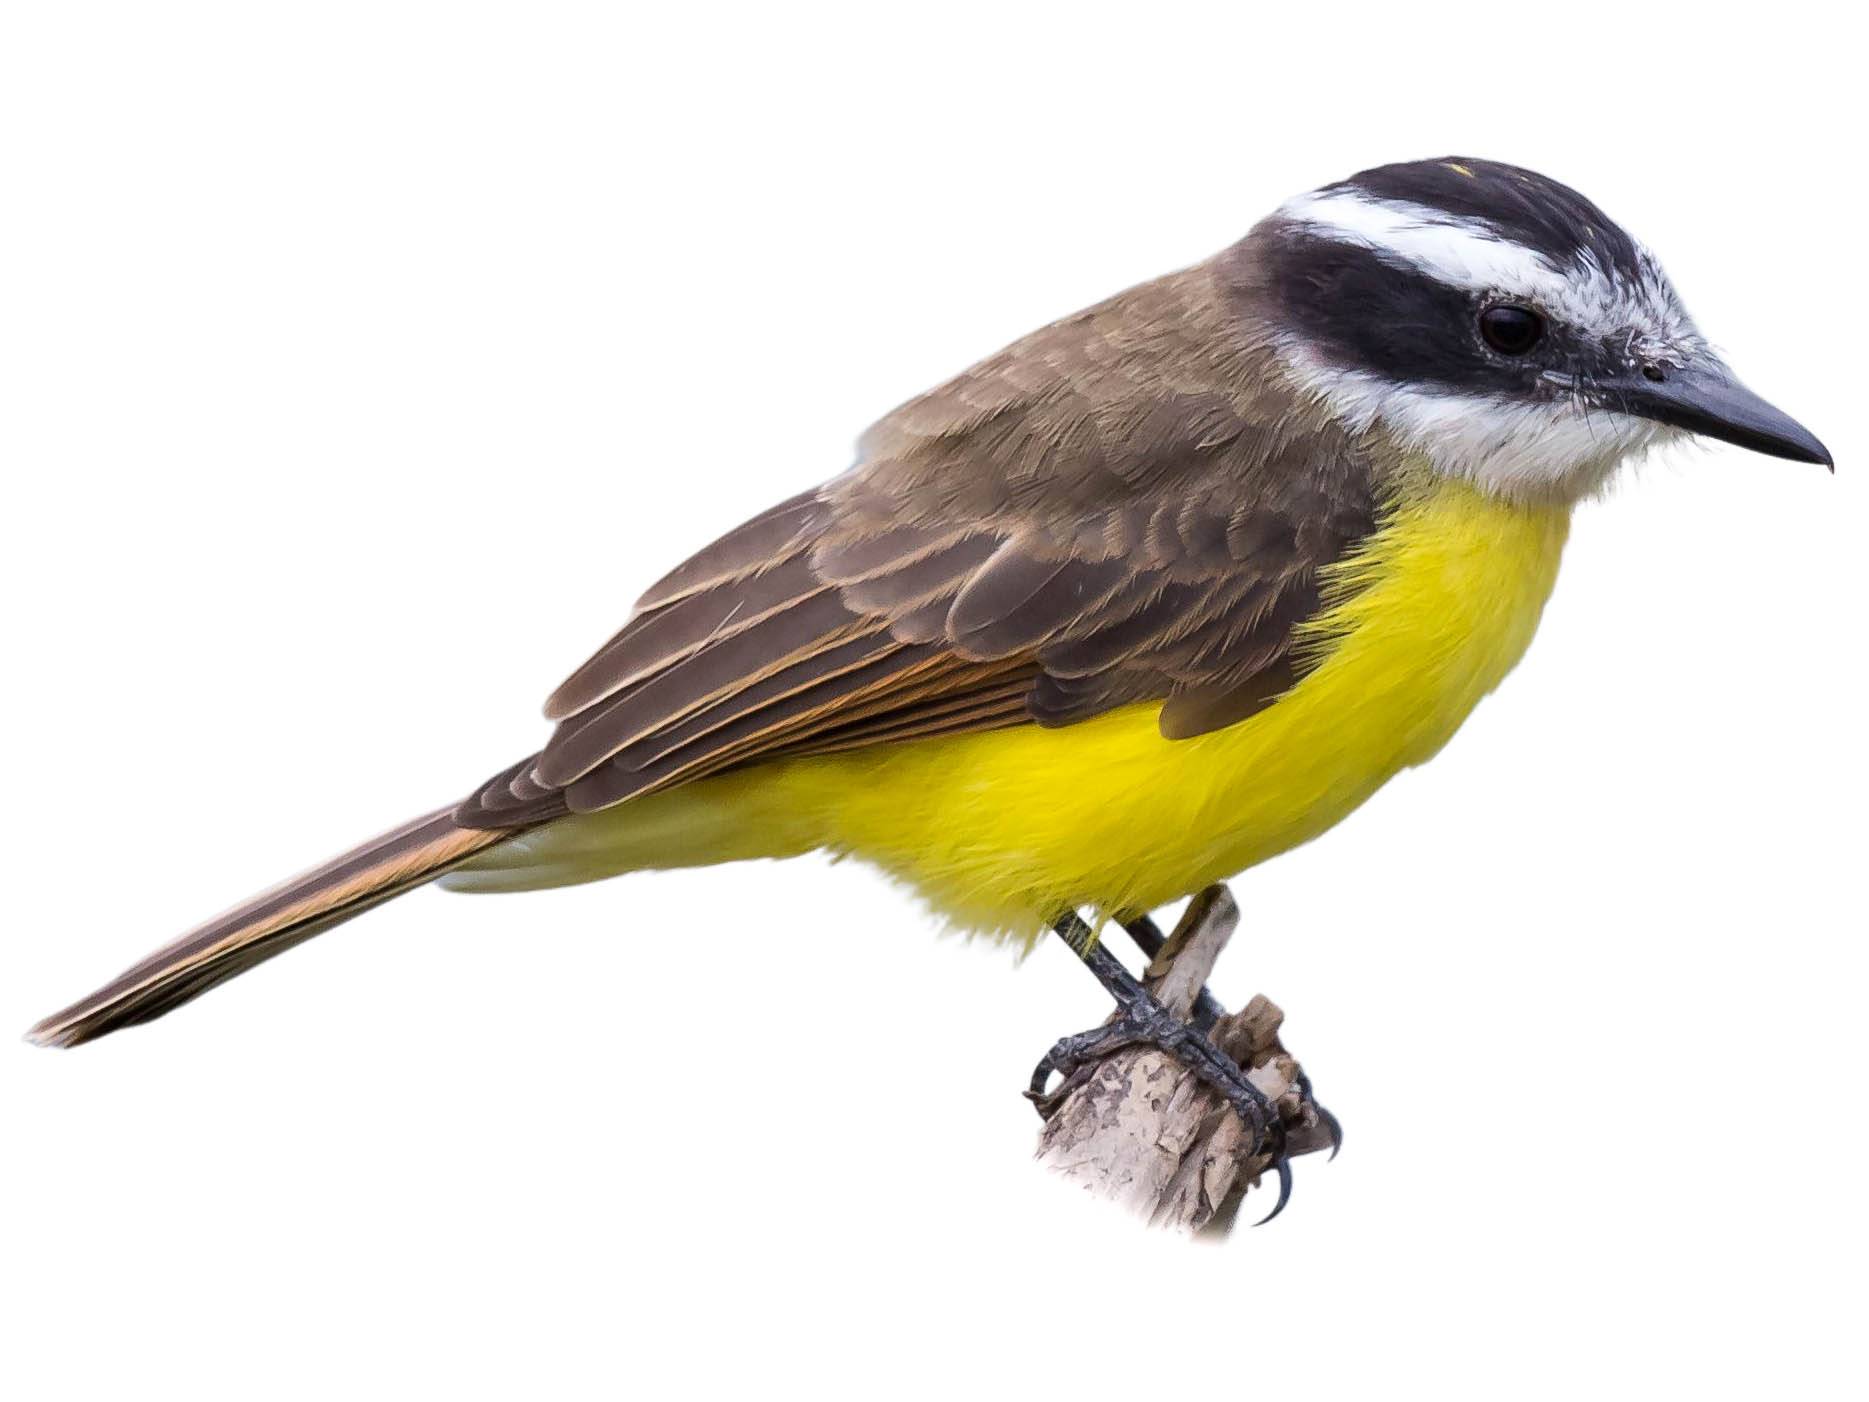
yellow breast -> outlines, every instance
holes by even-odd
[[[1027,727],[760,766],[557,825],[530,836],[478,880],[470,873],[452,883],[473,890],[591,879],[625,870],[789,854],[820,846],[870,862],[916,889],[936,910],[962,928],[1029,936],[1066,907],[1094,907],[1106,912],[1153,909],[1310,839],[1345,817],[1399,770],[1430,758],[1524,653],[1554,581],[1569,520],[1568,509],[1511,507],[1459,483],[1439,481],[1404,494],[1364,549],[1334,568],[1331,607],[1307,629],[1323,660],[1279,702],[1233,727],[1183,741],[1161,738],[1156,704],[1136,705],[1061,730]]]
[[[1162,739],[1152,703],[1064,729],[1025,728],[942,740],[796,767],[779,782],[826,818],[825,844],[869,860],[917,888],[941,913],[969,928],[1025,933],[1065,907],[1150,910],[1306,841],[1340,821],[1400,770],[1429,759],[1522,656],[1552,588],[1568,526],[1568,510],[1512,508],[1461,484],[1443,483],[1398,504],[1386,527],[1356,557],[1337,567],[1340,601],[1311,627],[1328,655],[1281,701],[1236,726],[1184,741]]]

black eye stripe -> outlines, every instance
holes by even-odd
[[[1258,246],[1254,282],[1261,280],[1276,322],[1299,331],[1311,348],[1337,366],[1372,372],[1392,381],[1463,390],[1496,390],[1508,387],[1501,376],[1523,381],[1525,366],[1508,366],[1477,342],[1474,329],[1478,309],[1473,292],[1443,283],[1417,268],[1397,263],[1373,248],[1326,239],[1302,227],[1268,230]]]
[[[1334,368],[1368,373],[1390,382],[1427,390],[1492,395],[1542,403],[1554,394],[1547,372],[1590,378],[1606,371],[1608,350],[1598,335],[1545,317],[1536,345],[1516,355],[1495,350],[1484,338],[1477,319],[1486,308],[1526,304],[1442,282],[1422,268],[1400,263],[1367,245],[1335,241],[1304,225],[1273,222],[1264,225],[1230,251],[1226,263],[1230,294],[1243,317],[1289,331],[1309,355]]]

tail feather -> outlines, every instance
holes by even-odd
[[[82,1000],[40,1022],[27,1033],[28,1040],[46,1046],[73,1046],[126,1026],[153,1019],[210,988],[315,935],[437,877],[475,853],[506,839],[511,832],[459,828],[445,809],[413,821],[262,894],[178,938]]]

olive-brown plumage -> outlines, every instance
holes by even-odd
[[[1163,733],[1182,738],[1241,719],[1291,685],[1303,660],[1292,655],[1295,627],[1319,608],[1319,571],[1374,528],[1378,487],[1369,459],[1284,384],[1253,315],[1254,261],[1239,246],[1205,264],[1141,286],[1044,328],[885,417],[861,439],[858,465],[819,490],[790,499],[717,541],[645,593],[632,620],[553,695],[547,711],[559,727],[541,755],[495,778],[456,811],[463,824],[504,828],[601,807],[761,758],[1021,723],[1061,726],[1137,700],[1164,700]]]

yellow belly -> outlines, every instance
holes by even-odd
[[[1030,936],[1064,908],[1146,911],[1305,842],[1343,819],[1399,770],[1429,759],[1524,654],[1553,583],[1569,521],[1567,509],[1511,507],[1458,483],[1438,482],[1401,498],[1384,526],[1355,557],[1334,568],[1338,601],[1308,628],[1324,659],[1290,693],[1257,715],[1224,730],[1177,742],[1160,737],[1156,704],[1132,706],[1065,729],[1025,727],[756,767],[553,825],[490,852],[446,883],[467,890],[520,889],[600,878],[624,871],[800,853],[818,847],[866,860],[914,888],[941,914],[965,929]]]

